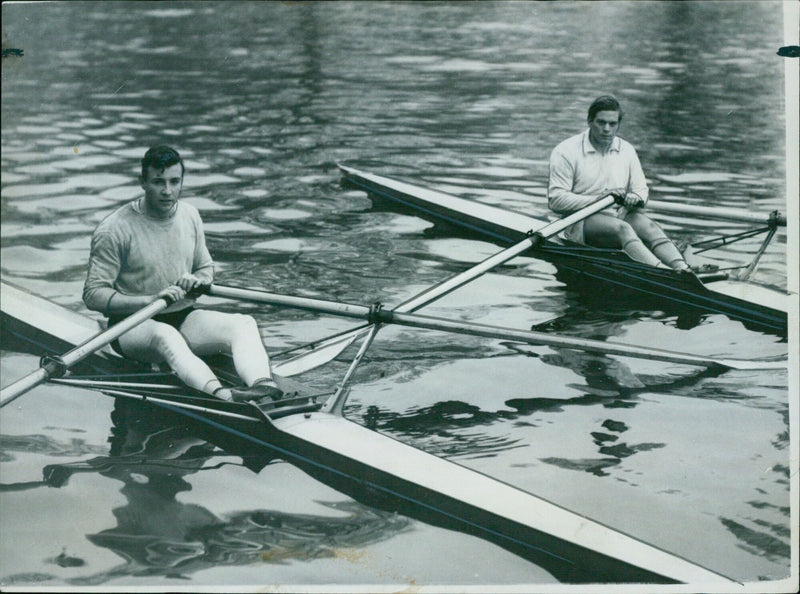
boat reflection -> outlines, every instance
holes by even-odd
[[[624,575],[623,580],[666,579],[625,565],[626,574],[619,574],[619,563],[591,552],[584,558],[566,558],[558,554],[559,540],[536,529],[529,534],[515,533],[513,538],[506,537],[507,521],[493,516],[480,518],[447,512],[441,503],[421,494],[415,499],[402,494],[401,480],[379,489],[357,467],[347,468],[319,460],[289,436],[271,446],[259,434],[253,441],[213,426],[133,401],[116,401],[110,454],[78,463],[46,466],[44,473],[46,483],[57,488],[66,484],[73,473],[90,472],[121,481],[126,503],[112,511],[118,525],[86,536],[92,544],[111,550],[125,560],[122,564],[95,574],[69,580],[72,585],[99,585],[118,578],[154,576],[182,579],[209,568],[311,560],[336,556],[342,549],[363,548],[413,528],[413,520],[479,537],[533,563],[559,581],[569,583],[609,581],[611,575]],[[290,460],[295,467],[351,498],[333,503],[316,502],[339,512],[336,517],[287,513],[269,509],[255,509],[219,515],[203,506],[182,502],[178,495],[192,489],[191,475],[233,464],[241,464],[257,472],[278,461],[274,452],[298,451]]]
[[[351,500],[317,503],[337,511],[335,516],[288,513],[267,508],[246,510],[228,514],[217,514],[200,505],[181,502],[179,495],[192,489],[191,476],[204,471],[217,471],[224,466],[240,464],[230,457],[237,454],[207,440],[208,431],[173,413],[118,398],[115,404],[109,454],[77,463],[50,465],[44,468],[44,481],[51,487],[63,487],[75,473],[96,473],[123,483],[120,492],[127,502],[113,510],[116,526],[88,535],[87,540],[119,555],[125,563],[99,573],[70,580],[73,585],[97,585],[125,576],[158,576],[185,579],[196,572],[219,566],[311,560],[336,556],[337,550],[368,546],[409,528],[409,520],[391,513],[370,508]],[[242,456],[242,464],[256,472],[278,461],[267,452],[254,452]],[[224,436],[217,432],[216,441],[225,442]]]
[[[656,295],[640,293],[627,286],[602,281],[575,268],[562,265],[557,268],[555,278],[569,288],[565,297],[569,306],[566,314],[554,322],[555,326],[547,329],[554,330],[566,329],[573,326],[575,322],[587,322],[592,325],[596,320],[634,320],[645,315],[669,318],[677,329],[690,330],[706,322],[710,313],[699,308],[666,300],[659,300]]]

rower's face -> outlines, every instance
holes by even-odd
[[[146,177],[140,181],[145,193],[145,199],[148,211],[156,215],[167,216],[172,212],[180,195],[183,181],[181,164],[178,163],[162,170],[148,166]]]
[[[590,138],[594,144],[604,146],[610,145],[619,130],[620,120],[618,111],[599,111],[589,125],[590,129]]]

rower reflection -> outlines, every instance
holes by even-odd
[[[511,399],[505,403],[516,410],[519,416],[530,416],[540,412],[557,411],[576,406],[601,406],[608,410],[608,415],[586,429],[589,439],[596,449],[597,455],[574,459],[555,457],[545,458],[540,461],[566,469],[589,473],[597,476],[607,476],[626,459],[639,453],[665,447],[664,443],[638,443],[627,440],[624,435],[630,428],[623,422],[616,420],[613,413],[614,409],[628,409],[638,406],[638,395],[643,393],[670,392],[697,384],[701,380],[721,374],[721,369],[692,367],[654,373],[643,373],[624,360],[595,353],[565,348],[552,348],[543,353],[541,348],[507,342],[505,347],[520,353],[538,358],[544,364],[568,369],[584,380],[585,384],[575,383],[565,386],[582,393],[570,398],[547,398],[539,396]],[[625,304],[606,303],[599,310],[596,303],[586,303],[584,294],[573,293],[567,296],[568,310],[559,318],[531,327],[533,331],[557,333],[565,336],[590,337],[595,340],[612,340],[625,334],[627,325],[641,324],[643,314]],[[678,325],[674,316],[664,315],[663,323]]]
[[[627,332],[626,328],[641,323],[646,318],[680,330],[689,330],[698,326],[703,322],[704,317],[695,310],[687,309],[680,312],[652,312],[644,313],[636,308],[636,303],[628,301],[620,302],[607,298],[607,294],[588,294],[570,291],[566,296],[567,311],[557,318],[532,326],[531,331],[554,333],[566,336],[590,337],[594,340],[622,342],[617,338]],[[567,368],[586,379],[587,393],[605,397],[621,396],[625,398],[643,389],[651,390],[661,387],[674,387],[677,382],[693,382],[701,378],[718,375],[720,370],[709,367],[686,367],[677,375],[671,372],[648,374],[633,371],[627,361],[592,352],[557,348],[539,358],[545,363]],[[509,344],[510,348],[529,355],[535,350],[527,346]]]
[[[118,525],[86,537],[95,545],[109,549],[124,559],[125,563],[100,574],[80,579],[80,583],[99,584],[120,576],[150,576],[183,577],[211,567],[334,557],[337,549],[369,545],[409,528],[409,521],[394,514],[368,508],[348,499],[320,504],[337,511],[335,517],[289,513],[267,509],[251,509],[228,514],[218,514],[200,505],[182,502],[178,495],[192,490],[191,474],[242,465],[230,460],[231,453],[197,437],[197,431],[184,423],[176,425],[171,413],[164,414],[138,403],[118,399],[114,405],[110,455],[73,464],[51,465],[44,469],[45,480],[50,486],[63,487],[73,474],[90,472],[121,481],[126,504],[111,510]],[[258,459],[251,456],[246,466],[260,469],[278,461],[261,455]]]

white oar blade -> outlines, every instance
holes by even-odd
[[[287,360],[273,364],[273,371],[280,376],[289,377],[303,373],[319,367],[333,360],[357,339],[361,335],[369,330],[369,327],[359,329],[347,334],[330,339],[321,343],[311,350],[300,354]]]

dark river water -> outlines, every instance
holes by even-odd
[[[74,310],[86,312],[80,298],[92,229],[113,209],[138,196],[137,163],[148,146],[165,141],[179,149],[187,162],[184,197],[201,210],[219,281],[350,302],[396,304],[500,248],[373,203],[363,192],[342,187],[336,167],[339,162],[531,214],[546,217],[547,156],[559,141],[584,129],[587,105],[600,93],[618,94],[626,113],[620,134],[637,147],[654,199],[763,212],[786,209],[784,118],[783,14],[780,2],[350,3],[79,3],[3,4],[3,48],[23,49],[2,59],[2,276]],[[789,381],[787,372],[732,371],[715,375],[685,366],[386,326],[354,377],[347,417],[429,452],[481,471],[735,579],[749,582],[787,578],[790,565],[790,500]],[[6,587],[309,587],[493,586],[557,582],[545,569],[483,540],[360,503],[278,459],[257,470],[183,426],[78,388],[47,384],[2,410],[0,430],[0,585]],[[557,279],[552,264],[522,256],[424,309],[428,314],[525,329],[536,323],[569,335],[718,356],[748,358],[786,353],[787,342],[715,314],[684,323],[674,314],[619,300],[579,295]],[[353,322],[311,313],[219,301],[217,307],[254,314],[272,353],[349,328]],[[664,215],[658,219],[678,242],[746,230],[742,224]],[[786,288],[786,232],[780,231],[763,257],[755,278]],[[37,366],[36,356],[2,351],[3,385]],[[712,256],[723,266],[741,265],[759,245],[756,237],[727,247]],[[339,382],[352,353],[306,379],[322,387]]]

